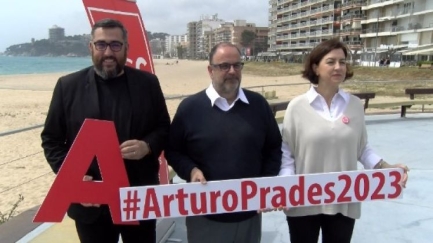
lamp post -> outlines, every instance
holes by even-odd
[[[374,67],[376,67],[376,57],[377,53],[378,39],[379,25],[378,27],[379,19],[379,9],[377,13],[376,29],[375,45],[374,56]]]

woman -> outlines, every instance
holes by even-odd
[[[368,144],[364,116],[364,110],[363,105],[359,98],[343,91],[338,87],[341,83],[352,77],[353,73],[347,63],[348,48],[336,38],[323,42],[314,48],[306,60],[302,76],[310,81],[312,85],[308,92],[294,99],[290,102],[285,114],[282,131],[283,137],[283,160],[280,175],[322,173],[357,170],[357,161],[361,162],[366,169],[394,168],[399,167],[404,169],[404,175],[401,183],[404,188],[407,178],[408,167],[400,164],[391,165],[377,156]],[[323,242],[337,242],[341,243],[350,242],[355,222],[360,216],[360,203],[345,204],[292,208],[285,211],[289,228],[291,243],[316,243],[321,229]]]

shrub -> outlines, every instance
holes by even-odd
[[[423,64],[433,64],[433,61],[419,61],[418,60],[417,65],[420,66]]]
[[[19,193],[19,197],[18,201],[15,202],[10,210],[3,213],[0,210],[0,224],[4,223],[9,220],[13,217],[19,212],[16,210],[19,205],[24,199],[24,197],[20,194]]]

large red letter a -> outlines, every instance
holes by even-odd
[[[44,201],[34,219],[34,222],[61,222],[67,210],[71,203],[81,203],[108,204],[112,215],[113,222],[121,225],[119,191],[119,187],[129,187],[127,176],[122,157],[120,152],[118,140],[113,122],[86,119],[59,171]],[[84,182],[83,178],[96,155],[103,180],[102,182]]]

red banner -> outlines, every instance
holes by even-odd
[[[138,7],[134,1],[120,0],[83,0],[84,5],[91,25],[92,25],[99,20],[106,18],[112,18],[121,21],[124,25],[128,32],[129,38],[128,37],[129,47],[127,65],[139,69],[154,73],[154,67],[150,48],[148,42],[146,30],[139,11]]]
[[[155,74],[152,56],[147,37],[147,33],[138,8],[134,0],[82,0],[91,25],[92,27],[96,21],[107,18],[117,19],[123,23],[128,32],[128,36],[129,47],[127,63],[128,66],[154,73]],[[160,163],[160,184],[169,184],[168,167],[167,162],[162,154],[159,159]]]

